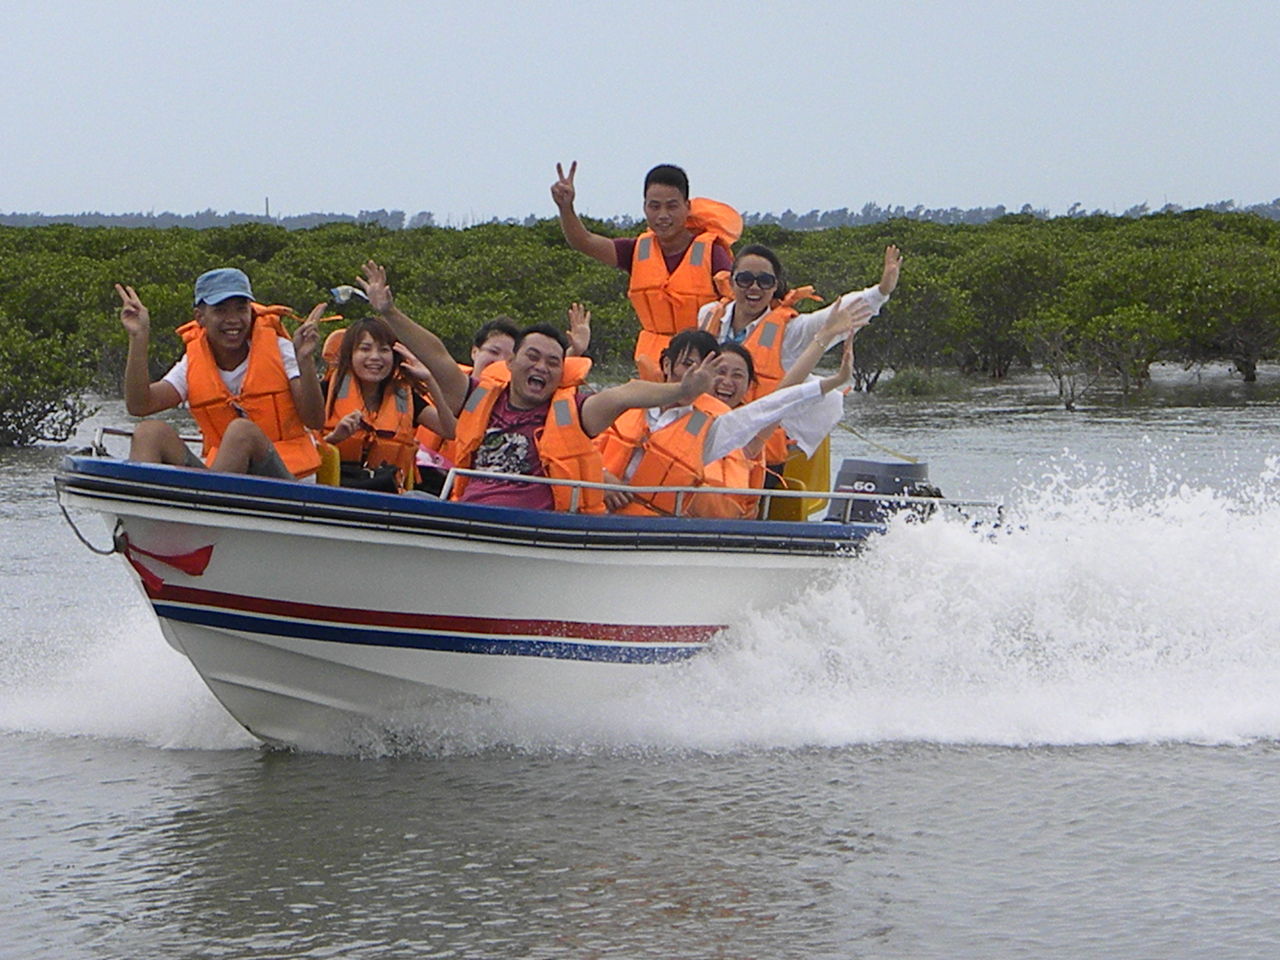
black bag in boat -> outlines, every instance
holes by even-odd
[[[391,464],[384,464],[376,468],[370,469],[354,462],[341,462],[340,467],[340,487],[396,493],[400,492],[397,467]]]

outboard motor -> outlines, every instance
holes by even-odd
[[[847,458],[842,461],[833,489],[838,492],[899,495],[927,497],[942,497],[941,491],[928,482],[928,464],[923,462]],[[852,522],[883,522],[890,513],[910,507],[919,510],[919,505],[859,499],[848,501],[832,500],[824,520],[842,522],[846,520]],[[929,506],[924,509],[931,512],[933,508]]]

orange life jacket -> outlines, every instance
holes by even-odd
[[[685,223],[695,236],[674,272],[668,272],[663,252],[652,231],[646,229],[637,240],[633,255],[628,293],[641,327],[635,350],[635,359],[641,376],[650,380],[661,380],[660,356],[672,336],[680,331],[696,327],[699,308],[717,295],[712,277],[713,247],[719,242],[727,251],[742,233],[742,217],[728,205],[702,198],[693,198],[690,202],[691,212]]]
[[[791,289],[784,298],[774,301],[769,311],[755,322],[754,327],[740,343],[751,354],[756,379],[747,392],[745,403],[773,392],[786,372],[782,360],[782,350],[787,324],[799,314],[793,305],[802,299],[822,300],[814,292],[811,286]],[[729,300],[721,298],[703,328],[720,340],[723,321]]]
[[[360,382],[349,370],[345,375],[330,382],[325,431],[331,431],[351,411],[362,411],[368,428],[358,430],[345,440],[336,445],[342,461],[357,463],[369,469],[392,463],[400,472],[400,487],[411,486],[416,448],[413,395],[410,385],[399,377],[392,378],[384,387],[382,400],[378,411],[372,415],[366,410]]]
[[[204,462],[212,465],[226,429],[236,419],[246,417],[262,429],[289,470],[299,479],[313,474],[320,465],[320,455],[294,404],[278,343],[278,339],[289,339],[280,321],[280,315],[290,312],[287,308],[252,303],[254,317],[249,347],[248,368],[239,394],[232,397],[221,377],[203,327],[194,320],[176,329],[186,345],[189,408],[202,433]]]
[[[424,426],[418,426],[416,432],[417,442],[427,449],[440,452],[446,441],[437,433]],[[470,375],[473,368],[469,365],[458,364],[459,369],[464,373]],[[434,406],[430,398],[426,397],[428,404]]]
[[[565,357],[562,382],[551,397],[544,426],[535,438],[536,449],[546,475],[554,479],[604,482],[599,452],[581,426],[576,395],[591,369],[591,360],[584,357]],[[460,468],[469,468],[486,432],[493,409],[499,397],[509,388],[511,374],[506,362],[496,361],[487,366],[459,415],[455,439],[444,444],[441,453]],[[604,513],[603,492],[597,489],[576,488],[579,513]],[[555,510],[570,510],[575,488],[553,484],[551,488]],[[456,477],[452,498],[458,500],[466,488],[468,477]]]
[[[688,413],[654,433],[650,433],[645,409],[634,409],[624,412],[613,425],[596,439],[606,471],[623,478],[636,448],[643,448],[644,453],[628,483],[635,486],[697,486],[704,482],[705,467],[703,458],[706,435],[715,419],[730,409],[721,401],[704,394],[695,399]],[[677,493],[642,493],[617,513],[647,516],[676,515]],[[683,502],[687,507],[692,495],[684,494]]]
[[[784,298],[774,301],[770,310],[758,320],[741,343],[752,356],[755,378],[745,394],[744,404],[774,392],[786,372],[782,360],[782,350],[787,324],[799,314],[793,305],[802,299],[822,300],[810,286],[791,289]],[[765,458],[768,463],[781,463],[787,459],[788,448],[785,431],[778,427],[771,435],[766,444]],[[721,298],[703,328],[719,340],[727,305],[731,298]]]
[[[740,489],[763,489],[766,467],[763,454],[750,459],[741,448],[705,466],[704,477],[706,485]],[[732,519],[754,519],[758,514],[760,497],[756,495],[700,493],[690,498],[688,514],[697,517]]]

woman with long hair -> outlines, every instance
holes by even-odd
[[[402,344],[398,343],[388,323],[377,316],[355,321],[344,334],[336,366],[329,382],[324,440],[338,448],[342,463],[342,485],[393,490],[413,487],[415,474],[416,426],[425,426],[444,437],[451,438],[457,422],[432,373]],[[428,404],[414,386],[424,386],[434,405]]]

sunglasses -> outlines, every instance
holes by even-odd
[[[775,286],[777,282],[777,278],[774,274],[765,272],[755,273],[748,271],[740,271],[732,277],[736,286],[745,290],[750,288],[754,282],[761,289],[766,289]]]

